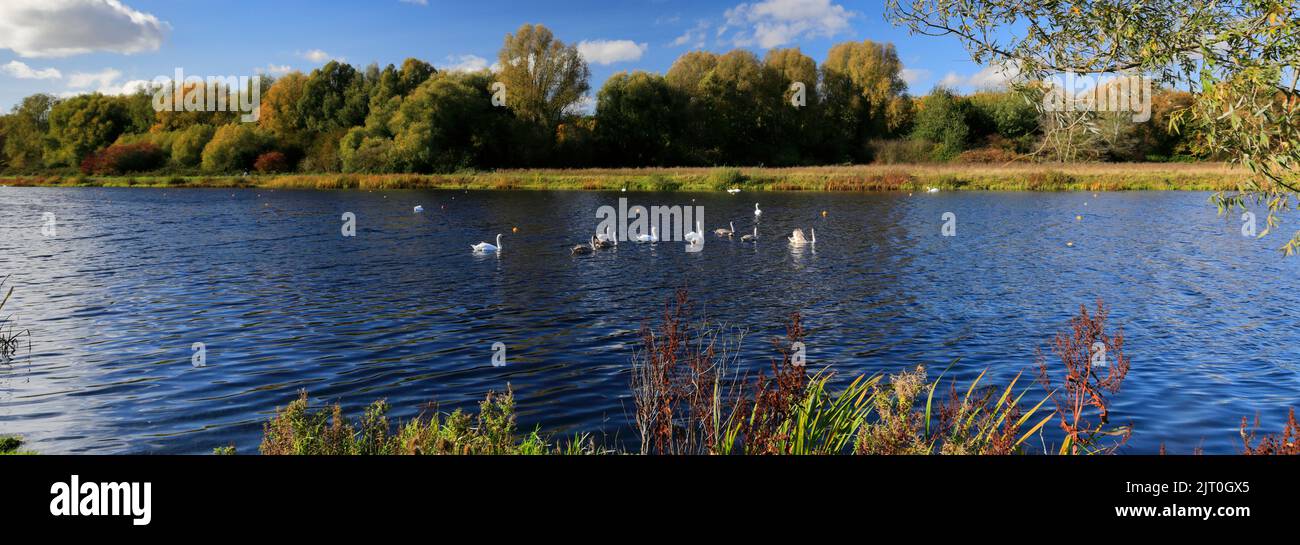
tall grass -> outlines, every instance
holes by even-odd
[[[9,278],[8,275],[0,279],[0,293],[4,294],[0,299],[0,364],[8,364],[21,349],[25,339],[28,350],[30,351],[30,329],[18,329],[17,321],[12,314],[4,314],[4,308],[12,295],[14,288],[10,286],[7,292],[4,288]]]
[[[477,414],[472,416],[460,410],[447,414],[433,412],[394,426],[387,417],[390,408],[385,400],[377,400],[365,409],[360,419],[354,422],[345,417],[339,404],[317,409],[311,408],[306,391],[301,391],[298,398],[282,409],[264,426],[264,436],[258,451],[268,455],[397,455],[476,454],[480,455],[583,454],[595,452],[594,442],[588,437],[580,436],[563,445],[549,443],[536,430],[520,436],[516,426],[514,394],[508,389],[504,394],[488,393]],[[233,446],[216,450],[220,454],[234,454]]]

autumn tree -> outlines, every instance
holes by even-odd
[[[506,87],[506,104],[519,118],[551,128],[557,126],[565,110],[576,104],[589,89],[590,70],[575,46],[565,44],[555,38],[550,30],[541,25],[524,24],[514,33],[507,35],[497,58],[501,67],[496,79]]]

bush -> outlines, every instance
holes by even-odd
[[[867,145],[873,162],[879,164],[911,164],[929,162],[933,148],[933,144],[923,140],[874,140]]]
[[[186,167],[198,166],[202,159],[203,150],[213,138],[216,128],[211,125],[203,124],[189,126],[183,131],[178,132],[172,142],[172,161],[178,165]]]
[[[289,171],[289,162],[286,156],[282,153],[278,151],[272,151],[260,155],[255,161],[254,166],[255,170],[260,173],[277,173]]]
[[[115,144],[86,157],[81,164],[81,170],[84,174],[109,175],[118,175],[130,172],[141,172],[153,170],[160,168],[166,163],[167,156],[157,145],[147,142],[132,144]]]
[[[242,171],[249,169],[268,144],[267,140],[259,130],[249,124],[228,124],[217,129],[212,139],[202,151],[202,168],[207,171],[222,172]]]
[[[733,168],[719,168],[711,171],[708,178],[709,184],[716,190],[724,190],[743,185],[747,178],[742,174],[740,170]]]
[[[965,151],[960,154],[956,157],[955,161],[959,163],[1007,163],[1015,160],[1020,156],[1012,151],[1004,149],[991,147]]]

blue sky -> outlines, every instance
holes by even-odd
[[[399,63],[406,57],[418,57],[441,67],[472,67],[493,64],[505,34],[525,23],[544,23],[564,42],[581,44],[591,66],[593,93],[608,76],[623,70],[666,71],[676,57],[694,48],[723,52],[742,46],[761,55],[771,47],[798,47],[820,63],[833,43],[866,39],[896,44],[913,94],[925,93],[940,81],[964,90],[981,85],[989,73],[972,63],[956,39],[912,36],[884,20],[881,1],[809,0],[692,1],[688,0],[521,1],[359,0],[202,1],[196,0],[5,0],[0,6],[0,108],[7,110],[23,97],[40,91],[61,94],[95,91],[118,92],[130,83],[171,75],[178,66],[188,75],[208,76],[251,75],[257,71],[310,70],[335,57],[356,65]]]

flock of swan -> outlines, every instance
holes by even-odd
[[[575,245],[571,250],[572,255],[586,255],[598,250],[612,249],[618,246],[618,239],[607,226],[606,232],[592,235],[587,243]],[[792,246],[816,245],[815,229],[810,229],[810,237],[805,236],[804,230],[796,228],[787,239]],[[473,253],[498,253],[502,251],[502,234],[497,234],[495,245],[486,241],[471,245]],[[688,245],[701,245],[704,240],[703,221],[696,221],[695,230],[686,233],[683,237]],[[656,226],[651,226],[651,234],[641,234],[634,238],[634,242],[656,244],[659,240]],[[734,222],[729,220],[728,227],[715,229],[713,234],[720,238],[733,238],[736,233]],[[741,242],[754,243],[758,241],[758,230],[755,224],[752,233],[741,236]],[[758,203],[755,203],[753,212],[756,225],[763,213]],[[417,213],[423,212],[423,206],[416,206],[413,210]]]

